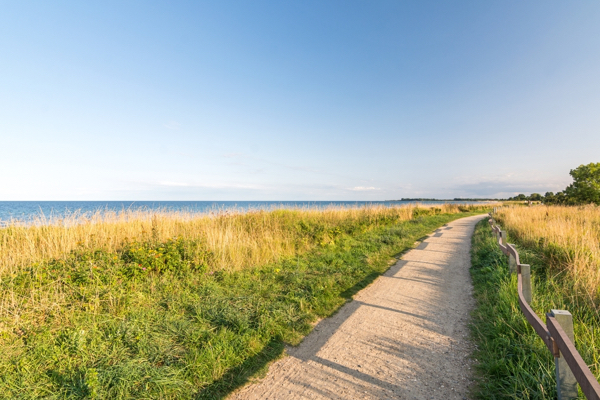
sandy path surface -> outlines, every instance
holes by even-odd
[[[467,399],[470,380],[470,345],[467,340],[469,313],[474,304],[469,270],[470,262],[470,240],[475,225],[483,216],[475,216],[454,221],[434,232],[416,248],[408,252],[393,266],[368,287],[358,293],[332,317],[322,320],[298,347],[288,347],[288,356],[272,364],[266,377],[233,393],[228,399]]]

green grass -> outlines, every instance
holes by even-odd
[[[475,397],[483,399],[556,399],[554,360],[542,341],[533,330],[521,312],[518,304],[516,275],[509,273],[506,256],[499,250],[486,219],[477,225],[472,241],[472,267],[471,272],[477,306],[472,315],[472,336],[477,348],[474,355],[477,361],[478,383],[474,391]],[[576,343],[576,347],[597,378],[600,372],[600,320],[591,301],[574,291],[574,283],[560,276],[551,276],[545,266],[544,255],[537,250],[522,246],[516,242],[522,263],[531,264],[534,285],[532,308],[545,320],[544,314],[552,309],[567,309],[573,314]]]
[[[421,215],[410,221],[401,222],[393,221],[334,230],[333,239],[306,253],[274,263],[232,272],[210,271],[188,250],[194,245],[182,238],[160,243],[151,241],[131,243],[115,253],[80,249],[65,257],[31,265],[15,276],[1,280],[2,291],[35,302],[46,290],[61,292],[51,297],[63,299],[40,313],[22,315],[18,329],[2,336],[3,346],[0,361],[0,398],[98,399],[102,398],[121,399],[146,398],[175,399],[205,399],[222,398],[252,377],[264,372],[269,362],[282,355],[285,343],[296,345],[311,331],[315,320],[331,315],[354,294],[386,270],[391,257],[411,247],[415,241],[445,223],[474,213],[465,212],[456,214]]]

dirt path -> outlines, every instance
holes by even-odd
[[[407,253],[383,275],[371,285],[360,292],[335,315],[320,322],[298,347],[286,349],[288,356],[272,364],[266,377],[257,383],[249,385],[232,394],[231,399],[462,399],[467,397],[470,380],[470,347],[467,341],[469,312],[473,306],[472,289],[469,272],[470,260],[470,240],[475,224],[484,216],[475,216],[457,220],[437,230],[416,248]]]

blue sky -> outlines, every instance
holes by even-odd
[[[0,14],[0,200],[380,200],[407,197],[482,197],[562,190],[570,181],[569,170],[600,158],[600,1],[222,1],[209,2],[186,1],[4,2]]]

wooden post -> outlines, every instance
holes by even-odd
[[[501,231],[502,244],[505,246],[507,245],[507,236],[506,231]]]
[[[565,360],[564,357],[555,358],[555,364],[558,400],[569,400],[578,398],[577,382],[575,377]],[[565,310],[551,310],[552,315],[560,325],[570,339],[572,343],[575,343],[574,338],[573,322],[571,313]]]
[[[531,282],[530,265],[526,264],[520,264],[519,267],[521,272],[522,280],[522,287],[523,295],[528,304],[531,304],[532,300],[532,289]]]
[[[513,253],[509,253],[509,271],[512,273],[516,273],[517,271],[517,267],[516,260],[512,254]]]

